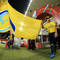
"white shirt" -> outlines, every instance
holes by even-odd
[[[48,35],[48,30],[44,28],[41,28],[40,31],[39,35]]]

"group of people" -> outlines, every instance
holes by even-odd
[[[50,43],[51,53],[50,59],[51,58],[53,58],[56,54],[56,49],[57,47],[56,46],[58,40],[58,45],[60,48],[60,39],[59,41],[60,37],[60,33],[59,35],[60,31],[58,28],[57,30],[57,27],[56,22],[52,21],[51,20],[49,16],[45,16],[47,17],[45,18],[47,22],[44,26],[42,23],[42,28],[46,28],[48,31],[48,39]]]
[[[47,23],[43,25],[43,23],[41,24],[41,28],[44,29],[44,28],[48,30],[48,38],[50,45],[51,50],[51,54],[50,58],[53,58],[56,54],[57,42],[58,44],[59,49],[60,47],[60,39],[59,41],[60,37],[60,29],[57,29],[57,25],[56,22],[52,21],[51,22],[50,16],[46,16],[45,20],[46,20]],[[34,42],[36,41],[32,40],[34,41],[29,40],[29,49],[35,49],[35,43]],[[33,42],[33,43],[32,44],[32,42]]]
[[[57,33],[60,33],[59,30],[60,32],[59,28],[58,30],[56,24],[54,21],[51,21],[49,16],[46,17],[47,24],[44,25],[44,27],[42,23],[41,25],[43,26],[40,28],[46,28],[47,29],[49,34],[48,35],[49,40],[50,42],[51,54],[50,58],[53,58],[56,54],[56,48],[57,38],[59,42],[59,48],[60,46],[60,42],[59,37],[60,39],[60,34]],[[30,49],[35,50],[36,46],[35,45],[35,40],[28,40],[28,49]],[[13,47],[13,42],[11,41],[15,40],[11,38],[14,38],[14,34],[13,37],[11,33],[10,36],[11,34],[9,41],[7,42],[8,48]]]

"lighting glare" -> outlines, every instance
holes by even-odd
[[[20,27],[19,30],[22,31],[23,29],[24,28]]]
[[[22,27],[24,24],[24,22],[19,23],[21,24]]]

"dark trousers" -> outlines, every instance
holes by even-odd
[[[56,38],[54,36],[55,33],[54,32],[49,34],[50,45],[51,49],[51,53],[55,53],[54,52],[56,53]]]
[[[28,40],[28,49],[31,49],[31,40]]]
[[[12,45],[13,45],[13,41],[11,40],[10,39],[7,43],[9,49],[11,44]]]
[[[28,40],[28,48],[34,50],[36,48],[35,45],[35,40]]]
[[[35,40],[31,40],[31,47],[33,51],[36,47],[35,46]]]

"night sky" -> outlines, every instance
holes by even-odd
[[[28,4],[30,0],[9,0],[9,2],[15,9],[24,14],[25,10],[26,11]]]

